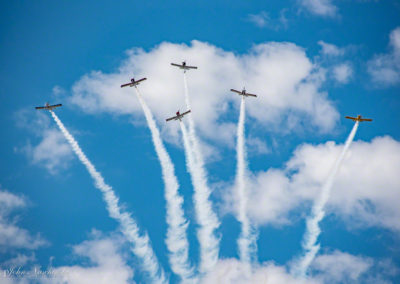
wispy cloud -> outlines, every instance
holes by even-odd
[[[12,252],[17,249],[25,249],[34,250],[47,244],[47,242],[38,233],[36,236],[32,235],[29,231],[18,226],[15,219],[11,217],[11,213],[16,210],[25,208],[27,204],[26,199],[4,190],[0,189],[0,251]]]
[[[29,139],[24,146],[18,146],[14,147],[14,152],[25,154],[31,163],[42,166],[47,169],[50,174],[57,174],[60,169],[64,169],[68,167],[73,157],[71,149],[68,145],[60,132],[50,125],[49,118],[42,112],[35,112],[31,110],[27,110],[23,109],[15,113],[14,118],[16,125],[25,131],[25,135],[30,135],[34,137],[34,139]],[[39,142],[32,142],[32,140],[39,140]]]
[[[133,283],[134,272],[126,256],[122,251],[124,243],[123,238],[117,235],[103,236],[99,231],[93,230],[88,239],[79,244],[72,246],[72,250],[75,261],[75,265],[68,265],[51,267],[52,277],[46,278],[42,278],[40,283],[111,283],[120,284]]]
[[[320,40],[318,43],[321,47],[322,49],[321,51],[323,55],[330,56],[340,56],[344,55],[345,51],[344,48],[340,48],[337,46],[333,44]]]
[[[246,18],[248,22],[249,22],[260,28],[268,28],[274,30],[279,30],[283,28],[287,28],[289,22],[286,16],[287,9],[282,9],[279,14],[279,18],[271,18],[269,14],[266,11],[262,11],[256,14],[248,14],[247,18]]]
[[[57,85],[52,88],[52,92],[55,96],[59,96],[60,95],[65,94],[66,90],[61,87]]]
[[[335,66],[334,65],[333,71],[333,75],[335,79],[338,83],[344,84],[348,82],[352,78],[353,74],[353,70],[351,65],[349,64],[351,63],[345,62],[347,63],[342,63]]]
[[[387,86],[396,85],[400,83],[400,26],[390,32],[389,52],[385,54],[379,54],[374,56],[368,63],[368,71],[376,85],[381,86]]]
[[[269,25],[270,23],[270,18],[267,12],[263,11],[258,14],[249,14],[248,17],[248,21],[254,24],[259,27],[265,27]]]
[[[69,164],[72,158],[72,152],[69,146],[65,143],[65,139],[60,132],[54,129],[50,129],[43,132],[41,139],[42,139],[38,144],[33,146],[29,143],[21,149],[27,156],[31,159],[32,163],[44,166],[50,173],[55,174],[59,172],[59,169],[65,169]]]
[[[333,3],[333,0],[299,0],[299,3],[301,7],[305,8],[308,12],[317,16],[326,17],[333,17],[337,15],[338,9]]]
[[[350,61],[349,55],[355,48],[354,46],[338,47],[337,45],[320,40],[317,44],[321,46],[320,56],[316,57],[320,59],[320,64],[326,68],[327,68],[329,78],[331,78],[335,81],[340,84],[344,84],[348,83],[353,76],[353,67]]]
[[[246,141],[248,146],[248,150],[250,154],[258,155],[263,154],[267,154],[271,152],[271,150],[266,143],[266,142],[259,138],[255,137],[248,137]]]

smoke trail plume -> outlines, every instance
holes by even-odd
[[[194,160],[195,163],[199,163],[199,166],[203,169],[204,175],[205,177],[204,162],[200,149],[199,151],[199,147],[195,130],[195,127],[193,118],[192,113],[190,113],[187,118],[189,123],[189,142],[190,142],[192,146],[192,150],[194,157],[193,156]],[[183,72],[184,86],[185,101],[187,109],[187,110],[191,110],[191,107],[189,95],[187,82],[186,71]]]
[[[198,233],[198,237],[200,244],[200,250],[201,258],[200,271],[204,273],[210,271],[210,269],[214,267],[218,260],[219,254],[219,238],[215,235],[215,231],[219,226],[219,221],[213,210],[209,198],[211,191],[207,183],[207,176],[202,155],[195,130],[194,121],[191,113],[188,115],[189,127],[189,135],[187,132],[185,125],[180,123],[184,141],[187,139],[185,149],[187,162],[189,170],[191,174],[194,191],[194,200],[197,222],[200,226]],[[186,72],[183,72],[185,100],[187,109],[191,109],[191,108],[187,83]]]
[[[218,219],[212,209],[209,199],[210,192],[206,184],[205,176],[203,174],[199,165],[194,162],[194,156],[191,147],[187,130],[183,122],[180,122],[184,145],[187,166],[191,175],[194,191],[194,202],[197,222],[200,226],[197,232],[200,245],[200,251],[201,263],[199,269],[201,273],[205,273],[211,270],[216,264],[218,260],[219,246],[219,240],[215,235],[214,231],[219,225]]]
[[[165,194],[167,214],[166,221],[168,226],[166,242],[168,250],[170,251],[169,260],[171,264],[171,268],[173,272],[180,276],[185,283],[193,281],[194,282],[198,281],[193,276],[194,271],[189,261],[189,247],[186,230],[188,225],[188,223],[184,216],[182,205],[183,203],[183,199],[178,192],[179,185],[175,174],[173,164],[162,142],[160,134],[150,109],[149,108],[143,99],[137,88],[136,89],[137,96],[145,115],[146,120],[150,129],[154,146],[162,168],[162,175],[165,186]]]
[[[238,218],[241,224],[241,233],[238,241],[239,253],[241,261],[246,264],[250,264],[252,257],[256,250],[256,234],[250,223],[249,219],[247,215],[248,197],[246,190],[246,173],[247,165],[246,160],[245,137],[244,133],[245,131],[245,97],[242,97],[241,101],[240,112],[237,131],[237,161],[236,184],[236,189],[239,203]]]
[[[184,71],[183,75],[184,83],[184,87],[185,101],[187,109],[190,109],[191,108],[189,96],[188,92],[188,88],[187,81],[186,72]]]
[[[322,188],[321,192],[318,198],[315,202],[313,207],[311,216],[307,220],[307,229],[304,237],[302,246],[305,252],[303,256],[297,265],[295,273],[296,273],[301,277],[305,277],[309,266],[315,257],[319,250],[320,246],[317,242],[317,240],[321,232],[321,230],[319,226],[319,222],[324,218],[325,214],[324,208],[330,196],[330,192],[336,175],[345,156],[355,136],[356,132],[358,128],[359,122],[356,122],[351,131],[340,154],[335,163],[325,183]]]
[[[122,211],[118,203],[118,198],[115,194],[111,186],[106,184],[101,174],[96,169],[86,156],[76,141],[53,111],[49,111],[56,123],[78,157],[80,161],[84,164],[90,175],[94,181],[95,187],[99,189],[103,194],[103,198],[107,205],[107,209],[110,216],[119,222],[122,232],[125,236],[133,245],[132,252],[140,259],[143,264],[143,269],[148,273],[153,283],[167,283],[164,273],[157,260],[147,235],[142,236],[140,235],[138,226],[129,213]]]

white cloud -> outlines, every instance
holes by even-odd
[[[394,230],[400,230],[400,210],[396,202],[400,197],[400,179],[396,170],[400,168],[400,143],[389,136],[375,138],[370,142],[357,141],[353,143],[334,182],[332,193],[329,203],[330,211],[347,219],[357,218],[358,222],[368,226],[379,226]],[[336,145],[331,141],[317,146],[305,145],[296,150],[294,157],[288,162],[288,168],[298,172],[292,176],[292,183],[303,198],[314,198],[327,175],[342,146]]]
[[[251,273],[247,271],[245,266],[238,259],[224,259],[219,261],[213,270],[202,278],[201,283],[214,284],[249,284],[258,283],[269,284],[305,284],[313,283],[311,284],[348,283],[388,283],[388,278],[396,273],[396,269],[391,262],[376,260],[369,257],[352,255],[348,253],[337,251],[320,255],[315,260],[311,268],[312,272],[307,279],[297,278],[291,275],[285,266],[281,266],[271,262],[267,262],[253,266]]]
[[[321,62],[320,64],[324,65],[328,68],[330,77],[340,84],[344,84],[349,82],[353,75],[353,69],[351,63],[348,61],[343,62],[343,58],[346,52],[355,49],[351,46],[343,47],[341,48],[333,44],[325,42],[321,40],[317,42],[321,47],[321,56],[318,56]]]
[[[286,213],[290,211],[297,204],[293,198],[290,198],[291,194],[290,181],[282,171],[270,169],[271,170],[257,174],[254,179],[250,184],[251,192],[252,192],[250,200],[249,213],[253,220],[259,223],[265,223],[284,224],[289,222]]]
[[[346,83],[350,80],[353,75],[353,70],[350,64],[348,63],[342,63],[333,67],[333,75],[336,81],[339,83],[345,84]]]
[[[311,266],[313,275],[318,275],[320,279],[322,279],[324,283],[359,283],[358,281],[362,275],[369,271],[369,270],[374,264],[373,259],[368,257],[356,256],[343,252],[335,250],[334,252],[317,256],[313,263],[312,268]]]
[[[61,87],[57,85],[52,88],[52,93],[57,97],[63,94],[65,94],[66,91]]]
[[[42,283],[69,283],[67,284],[102,283],[134,283],[132,279],[134,274],[132,269],[127,263],[126,257],[121,252],[122,240],[118,237],[106,237],[100,236],[99,232],[95,231],[92,234],[93,239],[85,241],[79,245],[73,246],[73,251],[75,256],[82,260],[85,265],[75,265],[69,266],[51,267],[53,274],[57,277],[51,278],[42,278]]]
[[[398,274],[399,270],[392,262],[390,259],[374,259],[370,257],[359,255],[354,255],[336,250],[317,256],[312,264],[310,273],[313,278],[325,284],[336,283],[372,283],[370,284],[379,283],[392,283],[389,279]]]
[[[246,139],[247,150],[249,153],[262,154],[268,154],[270,151],[269,147],[267,146],[266,142],[265,142],[259,138],[255,137],[250,137]]]
[[[335,179],[327,209],[328,213],[333,213],[342,218],[350,227],[365,226],[373,226],[382,227],[396,231],[400,231],[400,209],[397,202],[400,198],[400,179],[398,172],[400,165],[400,142],[388,136],[377,137],[370,142],[357,141],[353,143]],[[295,210],[304,207],[316,198],[343,145],[338,145],[333,142],[328,142],[324,144],[316,145],[305,144],[298,147],[284,169],[272,169],[256,173],[249,178],[250,197],[249,202],[249,214],[254,222],[260,224],[282,224],[289,223],[289,214]],[[235,213],[235,203],[232,199],[232,194],[226,194],[225,199],[231,211]]]
[[[28,254],[17,253],[17,255],[1,263],[1,267],[5,268],[16,267],[20,267],[25,266],[29,263],[35,262],[36,260],[35,254],[34,253]]]
[[[40,138],[40,142],[34,146],[29,140],[26,145],[22,147],[16,147],[16,151],[24,153],[32,163],[44,166],[52,174],[57,173],[58,169],[62,168],[66,168],[73,157],[72,152],[64,137],[57,129],[52,127],[49,119],[44,112],[36,112],[32,113],[31,111],[21,110],[15,114],[16,125],[24,130],[28,133],[31,133]]]
[[[39,235],[33,236],[25,229],[21,228],[17,226],[15,218],[12,218],[11,213],[17,209],[23,208],[27,205],[25,199],[9,192],[0,189],[0,251],[12,252],[16,249],[26,249],[33,250],[38,248],[48,243]]]
[[[400,81],[400,27],[398,27],[390,33],[389,52],[385,54],[379,54],[374,56],[368,63],[368,71],[372,77],[374,82],[380,85],[388,86],[398,84]]]
[[[273,284],[290,284],[321,283],[309,278],[305,281],[295,278],[288,273],[284,267],[276,265],[272,263],[264,263],[258,267],[254,268],[252,273],[249,276],[242,262],[236,259],[226,259],[224,260],[220,260],[213,270],[202,279],[201,283],[214,284],[252,284],[256,283]]]
[[[279,17],[275,18],[271,18],[269,14],[267,12],[263,11],[262,11],[257,14],[248,14],[246,20],[249,22],[260,28],[268,28],[274,30],[284,29],[288,27],[289,20],[287,19],[286,14],[287,9],[282,9],[279,14]]]
[[[43,111],[33,111],[33,109],[23,109],[16,111],[14,114],[14,119],[16,126],[24,130],[34,134],[39,135],[42,131],[44,129],[48,129],[50,126],[50,120],[48,115]]]
[[[37,164],[41,164],[45,166],[51,173],[55,173],[57,168],[65,168],[68,164],[72,157],[71,153],[71,149],[66,142],[64,137],[59,131],[55,129],[51,129],[43,132],[42,140],[39,144],[33,147],[26,148],[29,156],[31,156],[33,163]]]
[[[21,208],[26,206],[26,202],[24,198],[15,195],[6,191],[0,191],[0,212],[2,215],[7,214],[12,210],[16,208]]]
[[[32,283],[32,278],[34,283],[53,284],[58,284],[111,283],[121,284],[124,283],[135,283],[133,280],[134,273],[132,268],[127,263],[127,256],[123,251],[124,242],[120,236],[113,234],[107,237],[103,236],[99,231],[93,230],[90,235],[90,239],[72,247],[73,253],[73,260],[76,265],[52,267],[52,258],[50,258],[50,264],[46,267],[33,263],[30,267],[24,266],[24,263],[31,262],[35,260],[34,256],[26,258],[23,255],[11,260],[3,265],[3,270],[0,275],[0,283]],[[11,268],[20,267],[17,265],[21,265],[20,269],[27,277],[19,277],[14,273],[9,271]],[[6,274],[12,277],[3,277]]]
[[[248,17],[248,21],[252,22],[254,24],[259,27],[264,27],[268,26],[270,22],[270,18],[268,14],[264,11],[263,11],[258,14],[249,14]]]
[[[249,91],[256,93],[260,96],[247,104],[249,116],[255,119],[256,123],[263,125],[263,129],[273,129],[280,132],[281,127],[288,131],[292,128],[309,125],[322,131],[327,131],[333,128],[338,118],[338,114],[325,92],[321,92],[320,88],[325,79],[323,72],[308,59],[303,49],[291,43],[271,43],[255,45],[247,54],[237,55],[203,42],[193,41],[190,46],[182,44],[163,43],[148,52],[138,49],[129,50],[127,59],[123,61],[117,72],[108,74],[97,71],[85,75],[73,86],[71,102],[89,113],[107,112],[121,114],[133,114],[137,117],[142,117],[142,111],[131,88],[120,89],[120,84],[128,80],[134,73],[137,78],[146,76],[148,80],[140,85],[140,90],[163,129],[163,133],[176,138],[179,130],[177,123],[165,123],[165,118],[175,113],[177,109],[184,110],[183,85],[181,72],[171,66],[169,62],[179,62],[186,58],[190,64],[197,65],[200,69],[188,72],[188,80],[193,116],[200,133],[204,139],[233,147],[236,127],[236,122],[221,121],[227,114],[237,110],[240,99],[236,94],[229,92],[229,88],[240,88],[245,85]],[[288,125],[285,118],[290,115],[295,123]],[[301,123],[307,120],[307,124]]]
[[[318,16],[327,17],[332,17],[336,16],[338,8],[332,3],[334,1],[330,0],[299,0],[300,5],[311,13]]]
[[[343,48],[340,48],[333,44],[325,42],[321,40],[317,43],[321,46],[322,50],[321,51],[323,55],[330,56],[340,56],[344,55],[345,51]]]

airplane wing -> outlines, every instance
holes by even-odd
[[[186,66],[187,69],[197,69],[197,67],[195,66]]]
[[[135,86],[139,84],[141,82],[147,80],[147,78],[144,78],[137,80],[133,82],[128,83],[121,85],[121,88],[129,86]]]
[[[57,104],[55,105],[51,105],[39,107],[35,107],[35,109],[42,109],[51,110],[55,108],[60,107],[63,105],[61,104]]]
[[[147,78],[144,78],[140,79],[134,82],[137,84],[143,81],[147,80]]]
[[[360,121],[372,121],[372,119],[365,118],[361,118]]]
[[[176,116],[171,117],[166,119],[167,122],[171,120],[175,120],[180,119],[187,114],[191,112],[191,110],[189,110]]]
[[[240,94],[243,93],[234,89],[230,89],[230,91]]]
[[[178,116],[174,116],[174,117],[167,118],[166,120],[167,122],[178,118]]]
[[[246,93],[247,96],[257,97],[257,95],[253,94]]]
[[[182,117],[187,114],[191,112],[191,110],[189,110],[181,114]]]
[[[132,85],[132,83],[125,83],[127,84],[123,84],[122,83],[121,88],[126,87]]]
[[[345,116],[346,119],[350,119],[355,121],[356,119],[357,121],[357,118],[348,116]]]
[[[172,63],[171,64],[172,66],[181,67],[183,66],[178,64]]]

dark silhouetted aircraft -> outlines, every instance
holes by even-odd
[[[128,83],[121,85],[121,88],[129,86],[130,87],[136,86],[141,82],[147,79],[148,78],[144,78],[137,80],[136,80],[133,78],[132,78],[130,83]]]
[[[177,120],[182,121],[182,118],[186,115],[192,111],[190,110],[187,111],[181,114],[178,110],[176,113],[176,116],[172,117],[166,119],[166,121]]]

